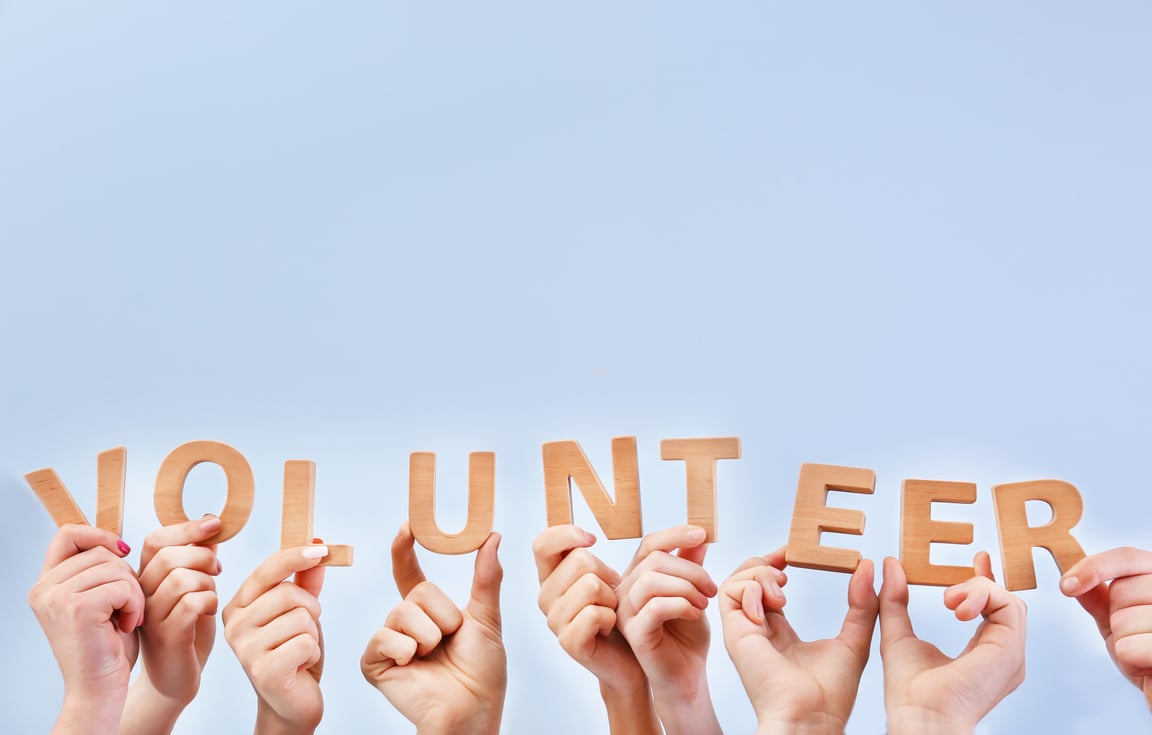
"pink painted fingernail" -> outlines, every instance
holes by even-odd
[[[122,539],[118,539],[117,543],[117,547],[119,551],[122,555],[127,555],[131,550],[130,546]]]
[[[329,552],[327,546],[307,546],[301,552],[304,559],[318,559],[327,556]]]

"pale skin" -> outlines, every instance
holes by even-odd
[[[324,568],[318,566],[329,550],[323,546],[305,546],[285,549],[273,554],[247,578],[223,612],[226,638],[249,678],[258,697],[255,735],[309,735],[315,731],[323,715],[323,700],[319,684],[323,666],[323,642],[320,626],[321,607],[318,599],[323,583]]]
[[[214,643],[218,602],[214,578],[221,570],[214,545],[198,545],[220,530],[220,519],[212,516],[156,529],[146,537],[141,552],[139,582],[145,597],[145,621],[139,632],[143,669],[131,686],[120,727],[120,733],[136,735],[169,735],[182,711],[198,693],[201,673]]]
[[[501,536],[492,532],[477,552],[469,601],[461,609],[424,575],[415,552],[413,535],[405,522],[392,543],[393,578],[403,599],[388,615],[383,626],[370,639],[360,662],[364,678],[381,692],[396,709],[416,726],[417,735],[497,735],[500,727],[507,684],[507,661],[502,639],[500,592],[503,574],[497,555]]]
[[[894,735],[909,733],[972,734],[977,723],[1024,680],[1025,668],[1026,607],[1022,601],[992,580],[989,556],[980,551],[973,562],[978,576],[944,590],[944,604],[962,621],[984,618],[963,651],[954,660],[931,644],[916,637],[908,613],[908,581],[898,559],[885,558],[883,583],[879,594],[881,641],[889,734]]]
[[[93,734],[117,733],[128,689],[130,673],[138,652],[137,629],[143,621],[145,601],[134,572],[124,559],[130,548],[113,533],[95,527],[69,524],[61,527],[50,543],[40,577],[29,593],[29,602],[52,648],[63,677],[65,693],[61,711],[51,731],[52,735]]]
[[[710,634],[705,612],[709,599],[717,594],[717,587],[701,565],[706,551],[704,529],[684,524],[645,536],[617,588],[617,626],[630,646],[649,681],[656,711],[668,735],[713,735],[721,732],[708,689],[706,665]]]
[[[843,733],[855,702],[861,676],[867,661],[880,603],[874,590],[874,566],[870,560],[863,560],[852,575],[848,585],[848,608],[840,632],[835,638],[807,642],[800,639],[784,615],[785,549],[781,548],[767,555],[748,559],[722,584],[718,598],[726,646],[757,714],[758,735],[802,733],[813,735]]]
[[[1152,709],[1152,552],[1132,547],[1120,547],[1086,557],[1075,564],[1062,576],[1060,587],[1063,594],[1075,597],[1095,621],[1109,653],[1120,672],[1143,693],[1148,706]]]
[[[614,735],[658,735],[663,732],[655,711],[647,678],[630,646],[617,628],[617,603],[616,588],[622,578],[587,549],[596,542],[594,536],[573,525],[557,525],[547,529],[534,540],[533,549],[541,587],[538,601],[550,629],[568,654],[597,677],[608,714],[610,732]]]

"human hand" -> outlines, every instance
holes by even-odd
[[[321,607],[318,599],[323,583],[324,568],[317,565],[328,552],[325,546],[306,546],[284,549],[274,554],[252,572],[223,611],[226,638],[247,674],[258,696],[256,731],[258,735],[312,733],[320,722],[323,712],[323,701],[319,683],[323,666],[323,640],[319,622]],[[294,575],[292,582],[283,581]]]
[[[1078,562],[1063,575],[1060,584],[1061,591],[1066,595],[1075,597],[1095,621],[1109,653],[1119,670],[1143,693],[1148,704],[1152,709],[1152,552],[1131,547],[1121,547],[1085,557]]]
[[[986,552],[979,552],[974,561],[977,576],[944,591],[944,603],[961,621],[984,617],[965,649],[953,660],[933,645],[916,637],[908,613],[908,591],[906,575],[898,560],[889,557],[884,563],[884,578],[879,596],[880,606],[881,652],[884,664],[885,698],[890,733],[969,733],[988,712],[1024,680],[1025,665],[1026,604],[992,580],[990,560]]]
[[[617,626],[624,636],[649,680],[657,713],[669,735],[683,732],[698,735],[720,732],[706,680],[706,663],[710,634],[704,612],[709,598],[716,595],[717,587],[701,565],[706,551],[704,528],[684,525],[652,533],[644,538],[617,588]]]
[[[215,516],[159,528],[145,538],[141,554],[139,580],[145,599],[145,621],[140,630],[143,670],[131,687],[120,731],[134,735],[168,735],[183,710],[198,692],[201,673],[214,643],[218,602],[214,579],[220,570],[215,546],[197,545],[219,531],[221,521]]]
[[[477,552],[470,599],[462,610],[435,585],[427,581],[415,553],[414,538],[407,523],[403,524],[392,545],[393,577],[404,600],[389,613],[384,624],[369,641],[361,660],[361,670],[367,681],[378,689],[404,716],[416,725],[418,735],[462,734],[493,735],[499,732],[507,681],[507,664],[502,638],[499,599],[503,573],[497,555],[501,535],[492,532]]]
[[[879,605],[874,588],[874,568],[871,560],[863,560],[849,580],[847,613],[838,637],[810,642],[801,641],[784,615],[785,596],[781,588],[786,583],[784,547],[767,555],[746,560],[721,586],[718,598],[726,646],[757,714],[758,734],[775,733],[843,733],[856,699],[860,679],[867,661]]]
[[[91,526],[66,524],[60,528],[50,543],[40,577],[29,592],[29,602],[52,648],[64,681],[64,702],[52,732],[56,735],[67,733],[116,733],[123,709],[131,670],[138,652],[137,629],[144,620],[144,597],[133,571],[123,558],[131,549],[113,533]]]
[[[629,644],[617,628],[617,598],[615,588],[621,581],[621,576],[586,549],[595,542],[595,537],[573,525],[557,525],[547,529],[536,538],[533,547],[541,587],[538,602],[562,648],[574,659],[597,677],[608,712],[610,732],[626,732],[636,735],[660,732],[647,679]]]

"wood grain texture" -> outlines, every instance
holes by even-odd
[[[643,535],[636,440],[634,436],[612,438],[611,446],[613,467],[615,501],[609,496],[579,443],[571,440],[551,442],[542,444],[546,502],[547,523],[549,527],[573,522],[571,499],[572,484],[575,484],[608,539],[638,538]]]
[[[874,493],[875,475],[871,469],[807,463],[801,466],[790,532],[786,552],[786,560],[788,565],[829,571],[852,572],[858,566],[861,556],[857,550],[821,546],[821,533],[832,532],[862,535],[866,521],[864,513],[858,510],[830,507],[826,505],[828,492],[832,490],[866,494]]]
[[[436,494],[435,471],[436,454],[430,452],[415,452],[410,454],[409,485],[409,522],[414,538],[428,550],[440,554],[464,554],[478,549],[488,538],[494,528],[495,456],[493,452],[472,452],[469,456],[469,471],[467,519],[464,529],[458,533],[446,533],[438,525],[435,518],[435,498]]]
[[[689,438],[667,439],[661,441],[661,459],[666,460],[683,460],[686,464],[687,512],[687,523],[703,527],[706,532],[706,542],[717,541],[717,502],[715,482],[717,459],[739,459],[741,455],[741,440],[736,437],[719,437],[714,438]]]
[[[117,447],[100,453],[97,458],[97,527],[114,533],[119,537],[122,533],[126,460],[126,447]],[[25,479],[58,526],[69,524],[91,525],[89,521],[55,471],[50,467],[25,474]]]
[[[960,583],[976,575],[973,566],[935,565],[930,562],[930,547],[931,543],[971,544],[974,537],[974,527],[971,523],[940,521],[931,519],[931,506],[933,502],[972,504],[977,500],[977,486],[973,483],[907,479],[903,483],[901,509],[900,559],[909,584],[948,586]]]
[[[250,466],[242,454],[230,446],[218,442],[201,440],[186,443],[176,448],[165,458],[158,472],[154,492],[154,501],[157,517],[163,526],[189,521],[184,509],[183,500],[184,485],[189,472],[196,466],[206,462],[216,464],[224,470],[227,482],[226,504],[219,514],[221,522],[221,531],[202,543],[220,543],[233,537],[243,528],[250,516],[254,500],[254,480]]]
[[[1072,484],[1059,480],[1037,480],[993,486],[993,499],[997,520],[1004,574],[1004,585],[1010,591],[1033,589],[1037,587],[1032,550],[1035,546],[1043,548],[1050,552],[1062,574],[1086,555],[1081,545],[1071,534],[1071,530],[1080,520],[1083,510],[1083,501],[1079,492]],[[1032,527],[1028,525],[1026,503],[1031,500],[1042,501],[1051,508],[1054,517],[1042,526]]]
[[[281,542],[281,549],[299,546],[316,545],[315,535],[313,530],[314,522],[315,486],[316,469],[314,462],[306,460],[287,460],[284,466]],[[353,546],[326,543],[329,553],[321,562],[320,566],[351,566],[353,562]]]

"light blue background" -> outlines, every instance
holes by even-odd
[[[973,548],[937,547],[937,561],[963,564],[977,547],[998,553],[990,495],[992,484],[1055,476],[1081,488],[1087,511],[1076,535],[1091,552],[1126,543],[1152,547],[1147,467],[1152,163],[1152,9],[1144,2],[907,3],[311,3],[0,3],[0,483],[10,591],[3,595],[6,730],[46,732],[62,692],[54,662],[25,600],[54,527],[21,475],[52,465],[93,518],[96,453],[128,446],[127,539],[136,547],[156,524],[150,497],[156,470],[166,453],[191,438],[222,440],[244,453],[256,471],[257,502],[250,526],[222,548],[221,602],[278,543],[281,464],[292,457],[318,461],[317,533],[356,546],[356,566],[330,572],[323,596],[327,637],[325,734],[411,731],[358,673],[359,652],[397,597],[389,579],[388,542],[406,513],[408,452],[437,451],[443,527],[462,524],[467,451],[495,450],[510,682],[504,732],[576,734],[606,730],[593,678],[561,652],[538,609],[530,540],[545,527],[540,442],[578,438],[606,478],[611,436],[638,435],[646,529],[684,521],[683,464],[658,460],[662,437],[739,435],[745,458],[719,463],[720,539],[705,563],[715,579],[786,540],[798,467],[806,460],[874,468],[876,495],[835,497],[869,515],[865,536],[842,541],[875,559],[898,552],[899,482],[909,477],[977,482],[976,506],[937,506],[936,516],[976,524]],[[1148,732],[1142,697],[1113,670],[1089,618],[1056,590],[1056,567],[1038,552],[1039,590],[1022,593],[1029,606],[1029,679],[982,724],[980,733]],[[199,695],[177,732],[246,732],[255,713],[252,691],[221,634]],[[796,570],[789,609],[806,637],[834,635],[843,612],[846,576]],[[754,717],[714,625],[709,681],[726,731],[752,732]],[[955,654],[972,630],[951,619],[934,587],[913,591],[917,631]],[[873,654],[849,733],[883,732],[881,660]],[[187,499],[190,514],[219,509],[223,476],[208,467],[194,472]],[[429,572],[460,600],[466,595],[471,559],[424,556]],[[636,542],[598,543],[604,558],[623,567]]]

